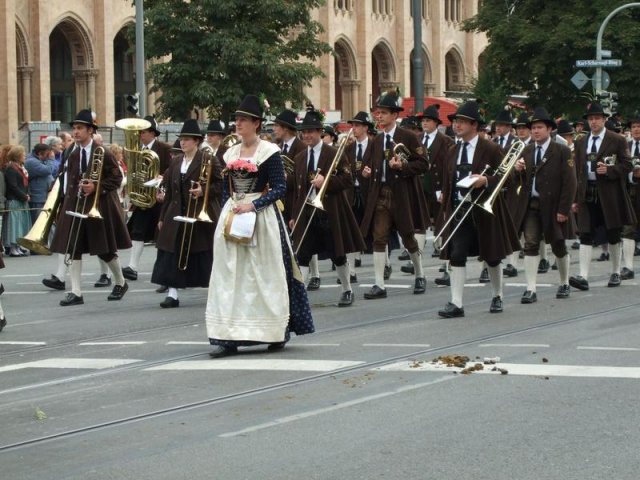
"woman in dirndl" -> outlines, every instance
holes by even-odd
[[[275,144],[260,139],[258,135],[264,120],[259,98],[247,94],[235,113],[236,131],[242,138],[241,143],[232,147],[224,154],[223,207],[214,238],[214,260],[209,287],[206,315],[206,323],[209,342],[215,347],[209,356],[216,358],[237,354],[239,346],[267,344],[270,351],[282,350],[289,339],[291,332],[301,335],[314,332],[314,326],[303,280],[293,254],[284,222],[276,202],[284,198],[286,191],[285,173],[279,149]],[[244,238],[237,238],[232,230],[233,218],[243,215],[255,216],[255,224],[252,235],[245,232]]]
[[[3,240],[10,245],[10,257],[17,257],[27,255],[22,251],[17,242],[19,238],[24,237],[29,231],[32,225],[28,202],[30,201],[29,190],[29,178],[28,173],[24,166],[26,154],[23,146],[14,146],[8,152],[6,158],[8,162],[4,174],[6,185],[6,205],[8,212],[7,238]]]
[[[178,289],[197,287],[207,287],[211,273],[212,257],[212,239],[215,227],[219,217],[221,188],[221,166],[215,155],[207,157],[211,163],[210,180],[206,181],[207,167],[202,165],[206,155],[199,147],[204,137],[196,120],[191,118],[185,122],[179,135],[180,143],[183,153],[177,156],[166,171],[162,181],[165,191],[158,226],[159,233],[156,244],[158,252],[152,275],[151,282],[167,287],[167,297],[159,304],[163,308],[179,308]],[[199,221],[192,223],[188,222],[188,217],[193,219],[203,211],[203,206],[206,183],[210,186],[205,212],[210,216],[211,222]]]

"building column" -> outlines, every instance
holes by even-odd
[[[20,120],[23,122],[28,122],[32,120],[31,109],[31,92],[32,78],[34,71],[34,67],[24,66],[22,67],[18,67],[18,73],[20,78],[22,98],[20,99],[22,108],[22,117]]]
[[[93,111],[97,111],[96,98],[96,79],[98,75],[98,70],[87,70],[86,75],[87,102]]]
[[[5,35],[2,39],[5,47],[0,50],[0,113],[0,143],[18,143],[18,108],[16,95],[18,88],[16,70],[16,34],[15,27],[16,19],[15,0],[0,0],[0,31]]]

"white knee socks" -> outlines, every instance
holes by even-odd
[[[420,278],[424,277],[422,261],[422,254],[418,251],[414,253],[410,253],[410,258],[413,264],[414,268],[415,277]]]
[[[451,303],[460,308],[464,307],[463,306],[463,296],[464,286],[466,278],[466,267],[455,267],[451,266],[450,269],[451,297]]]
[[[387,256],[386,252],[375,252],[374,250],[373,255],[374,270],[375,278],[375,285],[383,289],[385,288],[384,273],[384,269],[386,264]]]
[[[567,285],[568,283],[569,275],[570,255],[567,253],[564,257],[560,258],[556,258],[558,269],[560,280],[560,285]]]
[[[626,239],[622,239],[622,244],[624,264],[625,267],[633,272],[634,255],[635,251],[635,240],[631,239]]]
[[[114,280],[116,285],[122,286],[125,284],[125,280],[122,271],[120,263],[118,257],[116,257],[107,264],[112,273]]]
[[[499,264],[495,267],[487,266],[488,270],[492,291],[494,297],[498,296],[501,297],[503,296],[503,269],[501,264]]]
[[[68,267],[64,262],[65,258],[65,254],[58,254],[58,258],[57,262],[58,262],[56,274],[55,275],[59,280],[64,282]]]
[[[616,244],[609,244],[609,251],[611,263],[611,273],[615,273],[620,274],[621,269],[620,264],[621,266],[622,249],[622,245],[620,242]]]
[[[536,292],[536,281],[538,266],[540,260],[540,256],[532,256],[526,255],[524,261],[525,272],[525,276],[527,284],[527,290],[532,292]]]
[[[132,241],[132,246],[130,254],[129,267],[137,272],[140,259],[143,252],[144,246],[144,241]]]
[[[579,264],[580,276],[587,280],[588,280],[590,264],[591,263],[593,246],[589,245],[582,245],[581,243],[579,251]]]
[[[350,276],[349,271],[349,265],[348,263],[341,266],[336,266],[336,271],[337,275],[341,282],[342,292],[351,291]]]
[[[69,269],[70,276],[71,282],[71,292],[77,296],[82,296],[81,287],[81,278],[82,264],[82,260],[73,260]]]
[[[320,276],[318,262],[318,258],[317,254],[312,256],[309,266],[310,270],[310,273],[311,277],[315,278],[319,278]]]

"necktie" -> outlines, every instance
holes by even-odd
[[[596,141],[599,139],[599,136],[594,136],[596,137],[592,137],[592,141],[593,141],[591,148],[591,152],[589,153],[597,153]]]
[[[424,138],[423,145],[427,148],[428,148],[429,136],[427,133]]]
[[[388,133],[386,136],[386,149],[389,150],[393,149],[393,141],[390,135]]]
[[[357,157],[357,161],[362,162],[363,158],[363,152],[362,148],[363,148],[361,143],[358,144]]]
[[[81,173],[83,174],[86,172],[87,168],[87,158],[86,151],[83,147],[81,150]]]
[[[309,153],[308,170],[307,168],[308,172],[309,173],[313,174],[315,171],[315,165],[314,152],[313,148],[310,148]]]
[[[634,157],[640,157],[640,141],[636,141],[636,144],[634,153]]]
[[[542,146],[537,146],[537,150],[535,163],[536,167],[541,163],[542,157]]]
[[[289,145],[286,143],[285,142],[283,149],[283,154],[285,155],[287,154],[289,149]]]
[[[501,148],[502,147],[504,146],[504,137],[500,137],[500,138],[499,142]]]
[[[461,162],[461,165],[468,165],[469,163],[468,159],[467,148],[469,144],[469,142],[464,142],[462,146]]]

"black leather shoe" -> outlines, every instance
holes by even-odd
[[[410,262],[402,266],[401,267],[401,271],[405,273],[414,274],[415,272],[414,266],[412,262]]]
[[[68,293],[64,299],[60,301],[60,306],[65,306],[80,305],[84,304],[84,301],[82,296],[78,296],[72,293]]]
[[[445,272],[444,272],[443,276],[434,280],[435,285],[446,286],[450,286],[450,278],[449,273]]]
[[[65,290],[65,282],[58,279],[55,275],[51,275],[51,279],[43,279],[42,282],[44,286],[57,290]]]
[[[499,313],[503,312],[503,304],[502,300],[500,296],[497,296],[492,299],[490,307],[490,313]]]
[[[385,265],[384,270],[383,276],[384,280],[389,280],[390,277],[392,272],[392,266],[390,265]]]
[[[448,301],[444,309],[438,311],[438,315],[444,318],[450,318],[465,317],[464,308],[458,307],[452,303]]]
[[[354,262],[354,266],[357,268],[361,267],[362,263],[361,259],[360,258],[356,258]]]
[[[318,277],[311,277],[309,282],[307,286],[307,291],[311,291],[318,290],[320,287],[321,283],[321,279]]]
[[[268,345],[267,350],[271,352],[284,350],[283,349],[285,348],[286,342],[275,342],[277,343],[272,343]]]
[[[109,278],[107,274],[101,274],[98,280],[94,283],[94,287],[106,287],[111,286],[112,282],[110,278]]]
[[[503,275],[506,277],[515,277],[519,274],[518,273],[517,269],[512,265],[511,264],[507,264],[505,268],[503,270]]]
[[[556,298],[560,299],[564,299],[569,297],[570,295],[570,286],[567,284],[563,285],[560,285],[556,293]]]
[[[3,329],[7,324],[7,322],[6,317],[2,317],[4,318],[0,319],[0,333]]]
[[[376,285],[374,285],[369,292],[364,293],[364,298],[367,299],[372,299],[385,298],[387,297],[387,293],[386,289],[383,289]]]
[[[599,262],[609,261],[610,257],[609,253],[602,252],[600,256],[595,260]]]
[[[575,250],[579,250],[580,244],[578,241],[572,242],[571,249]]]
[[[623,267],[621,271],[620,278],[622,280],[627,280],[634,279],[635,275],[634,271],[627,268],[628,267]]]
[[[161,293],[159,294],[165,293],[168,291],[169,287],[164,285],[160,285],[155,291],[157,293]]]
[[[117,285],[114,286],[111,293],[108,297],[109,302],[110,301],[114,301],[121,300],[124,296],[128,289],[128,284],[125,282],[123,286]]]
[[[557,271],[558,269],[557,261],[554,261],[554,263],[551,267],[552,270]]]
[[[401,261],[406,261],[410,259],[410,255],[408,251],[406,249],[399,255],[398,259]]]
[[[347,307],[352,305],[354,300],[352,291],[342,292],[338,305],[340,307]]]
[[[524,304],[531,304],[537,302],[537,296],[536,292],[533,292],[529,290],[526,290],[523,294],[521,298],[521,303]]]
[[[220,358],[235,355],[238,353],[237,347],[231,347],[215,346],[213,351],[210,352],[209,355],[212,358]]]
[[[612,273],[610,277],[608,284],[608,287],[617,287],[621,285],[621,279],[620,274],[616,273]]]
[[[127,267],[122,268],[122,273],[125,278],[129,280],[133,280],[134,281],[138,279],[138,275],[137,271],[133,270],[131,267],[127,266]]]
[[[351,275],[350,273],[350,282],[351,284],[355,283],[359,283],[358,282],[357,274],[356,274]],[[337,284],[341,284],[341,280],[338,278],[336,282]]]
[[[585,291],[589,290],[589,285],[588,281],[584,278],[580,276],[571,276],[569,279],[569,283],[571,287],[578,289],[578,290]]]
[[[175,299],[169,296],[167,296],[160,304],[161,308],[175,308],[179,307],[179,299]]]
[[[3,285],[3,284],[0,283],[0,295],[2,295],[4,293],[5,289]]]
[[[479,283],[489,283],[490,281],[488,270],[487,268],[483,268],[480,275],[479,279]]]
[[[416,294],[421,294],[425,293],[426,287],[426,281],[425,277],[417,277],[415,280],[413,293]]]
[[[550,267],[550,262],[546,259],[542,259],[539,261],[538,270],[537,274],[543,274],[547,273]]]

